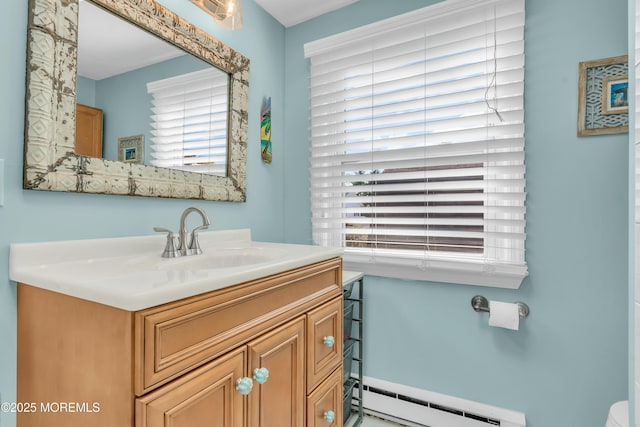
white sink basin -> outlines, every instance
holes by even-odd
[[[146,257],[138,263],[137,261],[132,261],[129,267],[133,270],[161,270],[166,271],[171,270],[180,271],[189,270],[193,271],[226,268],[252,265],[270,262],[284,255],[284,251],[282,249],[251,246],[245,247],[207,250],[206,252],[200,255],[180,257],[176,258]]]
[[[173,258],[161,258],[166,237],[159,235],[117,238],[36,243],[24,243],[12,244],[10,248],[10,280],[31,285],[127,310],[134,311],[270,275],[341,255],[343,250],[336,248],[323,248],[315,246],[259,242],[251,241],[250,229],[203,232],[198,235],[204,254]]]

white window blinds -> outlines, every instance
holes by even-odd
[[[305,53],[311,63],[311,204],[314,241],[320,245],[344,247],[345,266],[374,275],[517,288],[527,272],[524,254],[525,229],[524,130],[523,94],[524,88],[524,0],[450,0],[420,10],[305,45]]]
[[[155,166],[225,176],[227,172],[227,125],[228,97],[228,75],[214,68],[202,70],[146,84],[148,92],[152,96],[151,135],[151,164]]]

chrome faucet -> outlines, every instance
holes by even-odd
[[[201,230],[207,229],[210,224],[210,220],[206,214],[202,209],[195,207],[189,207],[182,213],[180,221],[179,242],[178,251],[183,255],[196,255],[202,253],[197,237],[197,232]],[[202,217],[203,225],[196,227],[189,233],[187,232],[186,225],[186,217],[192,212],[197,212]]]
[[[182,214],[180,220],[180,228],[177,243],[173,232],[167,228],[154,227],[154,231],[159,232],[164,232],[168,233],[165,247],[161,256],[167,258],[201,254],[202,250],[199,245],[197,233],[201,230],[207,229],[210,224],[210,220],[206,214],[202,209],[195,207],[188,207]],[[202,217],[203,225],[196,227],[189,233],[186,227],[186,219],[191,212],[196,212]]]

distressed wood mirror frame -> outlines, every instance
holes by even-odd
[[[230,80],[228,139],[228,171],[226,177],[216,176],[83,156],[74,153],[75,127],[78,0],[29,0],[24,160],[24,174],[23,185],[24,189],[156,197],[230,201],[242,202],[246,200],[246,167],[249,60],[245,57],[152,0],[90,0],[95,4],[123,18],[198,57],[229,74]]]

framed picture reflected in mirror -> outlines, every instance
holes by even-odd
[[[118,138],[118,160],[129,163],[138,163],[142,164],[144,161],[144,135],[140,134],[126,137]]]

